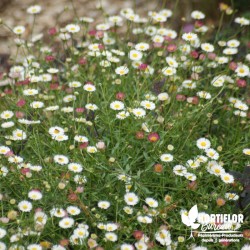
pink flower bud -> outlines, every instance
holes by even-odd
[[[80,65],[84,65],[87,64],[87,59],[85,58],[80,58],[78,61],[79,66]]]
[[[186,100],[186,96],[181,94],[177,94],[176,96],[176,100],[179,101],[185,101]]]
[[[14,156],[14,152],[11,150],[9,151],[4,155],[7,157]]]
[[[17,106],[20,107],[24,106],[26,103],[27,102],[23,99],[21,99],[17,102]]]
[[[116,95],[116,99],[120,100],[124,100],[125,98],[125,94],[122,92],[118,92]]]
[[[58,89],[59,85],[58,83],[53,83],[51,84],[50,85],[50,90],[54,90]]]
[[[106,147],[105,143],[102,141],[98,141],[100,142],[96,143],[96,147],[101,150],[104,150]]]
[[[45,60],[46,62],[50,62],[55,60],[55,57],[51,55],[47,55],[46,57],[45,55]]]
[[[236,82],[238,87],[243,88],[245,88],[247,84],[246,81],[247,80],[242,79],[238,79]]]
[[[200,60],[205,60],[206,59],[206,55],[204,54],[200,54],[199,57]]]
[[[0,220],[2,223],[7,224],[9,222],[9,218],[5,217],[1,217]]]
[[[229,63],[229,68],[234,71],[236,70],[238,66],[237,63],[232,61],[232,62]]]
[[[173,52],[177,50],[177,46],[174,44],[169,44],[167,47],[167,51],[169,52]]]
[[[81,143],[79,146],[80,149],[83,149],[87,147],[88,146],[88,142],[83,142],[85,143]]]
[[[99,38],[103,38],[104,36],[104,32],[102,31],[97,31],[95,37],[96,35],[97,40]]]
[[[99,44],[98,46],[99,50],[104,50],[105,48],[106,47],[102,44]]]
[[[216,54],[211,52],[208,53],[208,57],[210,60],[214,60],[216,58]]]
[[[22,168],[21,171],[22,174],[25,175],[30,172],[30,169],[28,168]]]
[[[194,50],[195,51],[191,51],[190,53],[191,57],[196,58],[194,59],[198,58],[199,54],[198,52]]]
[[[68,94],[73,92],[73,88],[66,88],[65,90],[67,94],[68,92]]]
[[[51,35],[55,35],[57,32],[56,28],[54,27],[50,28],[49,27],[48,34]]]
[[[155,42],[154,44],[153,42],[153,47],[156,48],[161,48],[162,47],[162,43],[159,43]]]
[[[75,109],[77,113],[83,113],[85,110],[85,108],[81,107],[79,108],[77,108]]]
[[[80,186],[77,187],[75,192],[78,193],[83,193],[84,191],[84,187]]]
[[[146,70],[148,66],[148,65],[143,63],[141,64],[140,64],[138,68],[141,70]]]
[[[96,30],[91,30],[87,33],[91,36],[95,36],[97,32]]]
[[[16,117],[20,119],[24,117],[25,115],[23,112],[19,111],[18,110],[15,114]]]

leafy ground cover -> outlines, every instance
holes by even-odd
[[[226,16],[232,17],[230,23],[235,29],[229,37],[220,40],[220,32],[224,30],[221,21],[217,30],[210,33],[210,26],[206,26],[205,14],[197,10],[192,11],[193,25],[177,31],[169,25],[173,12],[167,8],[149,12],[147,16],[140,16],[132,9],[122,9],[117,16],[103,16],[103,23],[93,24],[94,20],[89,17],[72,17],[72,22],[63,27],[54,27],[49,30],[50,42],[43,41],[42,35],[32,36],[36,22],[36,16],[43,10],[37,5],[28,7],[27,14],[33,15],[34,23],[33,28],[24,40],[25,26],[8,27],[3,21],[2,27],[13,31],[16,48],[13,65],[4,77],[8,85],[2,88],[0,101],[1,135],[0,144],[1,163],[0,168],[1,194],[0,249],[56,250],[71,249],[194,249],[198,250],[213,249],[250,249],[249,210],[249,154],[249,66],[250,56],[247,43],[249,20],[235,14],[234,9],[227,5],[220,4],[221,20]],[[244,223],[232,225],[244,233],[240,243],[219,242],[212,245],[201,241],[194,229],[190,240],[190,229],[182,219],[196,203],[199,210],[198,224],[203,224],[202,216],[206,214],[244,214]]]

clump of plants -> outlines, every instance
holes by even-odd
[[[202,215],[213,213],[221,214],[244,213],[244,223],[234,227],[243,232],[244,237],[240,239],[240,243],[220,242],[212,244],[212,249],[249,249],[249,201],[240,202],[241,206],[235,206],[247,185],[240,174],[249,163],[250,148],[249,143],[249,70],[250,54],[238,55],[239,50],[248,46],[237,33],[246,34],[250,21],[240,16],[231,19],[237,26],[236,36],[218,40],[218,35],[208,35],[211,27],[206,25],[205,13],[195,10],[190,14],[194,23],[190,32],[172,29],[169,23],[174,13],[168,9],[150,11],[147,16],[140,16],[132,8],[123,9],[115,16],[104,15],[102,23],[96,23],[92,17],[72,17],[72,22],[62,27],[49,28],[49,41],[43,38],[43,34],[35,35],[36,16],[44,9],[37,5],[27,8],[28,14],[33,15],[34,23],[32,30],[28,35],[24,26],[8,27],[2,20],[2,27],[12,30],[16,50],[12,66],[4,78],[10,84],[1,88],[0,107],[0,204],[1,208],[0,229],[0,249],[56,250],[75,249],[119,249],[124,250],[143,249],[211,249],[209,243],[204,243],[194,230],[190,240],[190,228],[182,222],[182,218],[196,203],[199,210],[198,224],[204,223]],[[227,5],[220,5],[221,15],[232,15],[235,11]],[[222,21],[217,31],[223,30]]]

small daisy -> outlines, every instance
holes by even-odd
[[[33,200],[38,200],[42,199],[42,193],[38,190],[32,190],[28,193],[28,197]]]
[[[27,135],[23,130],[17,129],[12,132],[13,138],[13,140],[25,140],[27,137]]]
[[[115,242],[115,240],[116,242],[118,238],[116,234],[114,233],[108,232],[110,233],[106,233],[105,236],[105,238],[109,241]]]
[[[82,84],[78,81],[71,81],[73,82],[69,82],[68,86],[71,88],[77,88],[82,86]]]
[[[158,96],[158,99],[161,101],[165,101],[169,100],[169,96],[168,93],[164,92],[162,94],[161,92]]]
[[[218,151],[217,153],[214,149],[210,148],[207,148],[209,149],[205,149],[206,155],[210,158],[214,160],[217,160],[219,157]]]
[[[74,219],[69,217],[68,217],[61,219],[59,222],[59,226],[64,229],[70,228],[73,227],[74,223]]]
[[[106,201],[99,201],[98,203],[98,207],[102,209],[106,209],[105,210],[109,208],[110,206],[110,202]]]
[[[237,76],[242,77],[248,76],[250,71],[249,72],[249,67],[243,64],[242,64],[240,65],[239,65],[235,71],[237,74]]]
[[[59,164],[61,165],[65,165],[69,163],[69,161],[68,157],[67,157],[63,155],[55,155],[54,157],[54,161]]]
[[[17,26],[13,28],[13,32],[18,35],[20,35],[24,33],[25,31],[25,27],[23,26]]]
[[[234,201],[239,199],[239,195],[238,195],[235,193],[226,193],[225,196],[226,199],[230,200],[234,200]]]
[[[194,20],[195,19],[200,20],[205,18],[205,14],[200,11],[196,10],[194,11],[192,11],[191,16]]]
[[[155,199],[151,198],[146,198],[146,200],[145,201],[148,206],[154,208],[158,207],[158,203]]]
[[[67,32],[72,33],[78,33],[80,30],[80,26],[78,25],[72,24],[68,24],[65,28]]]
[[[162,69],[162,71],[163,75],[167,76],[171,76],[176,74],[176,69],[173,67],[166,67]]]
[[[235,39],[227,41],[227,46],[233,48],[237,47],[241,44],[240,43],[238,40]]]
[[[189,32],[190,33],[185,33],[182,35],[182,39],[186,41],[194,41],[198,38],[197,34]]]
[[[174,166],[173,170],[174,174],[181,176],[183,176],[187,173],[187,169],[183,166],[181,165],[178,165]]]
[[[97,89],[96,88],[93,84],[85,84],[83,87],[84,90],[88,92],[93,92]]]
[[[27,9],[27,13],[32,14],[36,14],[40,13],[42,9],[41,6],[37,5],[33,5],[35,6],[31,6]]]
[[[137,217],[138,222],[146,224],[149,224],[153,222],[151,221],[153,221],[151,217],[147,216],[141,216],[141,215]]]
[[[201,49],[206,52],[213,52],[214,50],[214,46],[208,43],[202,43],[201,45]]]
[[[19,201],[18,206],[19,210],[23,212],[30,212],[32,209],[32,203],[28,201],[24,200],[20,202]]]
[[[165,162],[169,162],[173,161],[173,155],[169,154],[162,154],[160,157],[161,161]]]
[[[144,109],[140,108],[136,108],[132,110],[132,113],[138,118],[142,118],[146,115],[146,111]]]
[[[12,111],[6,110],[7,111],[3,111],[0,115],[1,118],[6,120],[11,118],[15,115],[14,114]]]
[[[146,100],[144,101],[143,101],[139,104],[144,108],[150,110],[154,110],[155,108],[155,104],[152,102]]]
[[[110,104],[110,108],[114,110],[123,110],[124,108],[124,103],[120,101],[114,101]]]
[[[82,168],[81,164],[75,163],[71,163],[68,165],[68,169],[73,172],[75,173],[79,173],[83,171],[83,166]]]
[[[94,111],[98,109],[98,106],[94,104],[90,103],[88,104],[86,104],[85,107],[87,110],[91,110]]]
[[[119,112],[116,116],[116,118],[117,118],[121,120],[123,120],[129,116],[130,116],[129,112],[123,111]]]
[[[227,173],[225,173],[221,175],[221,178],[223,182],[228,183],[233,183],[234,181],[234,177],[231,175]]]
[[[97,148],[94,146],[88,146],[87,148],[87,152],[93,154],[91,153],[96,153],[97,152]]]
[[[217,164],[216,164],[212,166],[210,170],[211,173],[217,176],[222,176],[220,175],[225,174],[225,171],[223,167]]]
[[[195,174],[191,173],[187,173],[184,175],[187,180],[191,181],[195,181],[197,178]]]
[[[201,138],[197,140],[196,144],[199,149],[206,149],[210,148],[211,144],[211,143],[208,139],[204,138]]]
[[[49,134],[53,137],[53,136],[62,135],[64,134],[64,129],[60,127],[56,126],[55,127],[51,127],[49,130]]]
[[[135,45],[135,49],[138,51],[145,51],[149,49],[149,44],[145,43],[139,43]]]
[[[138,197],[135,193],[129,192],[130,193],[126,193],[124,196],[124,199],[127,205],[133,206],[137,204],[139,202],[139,198]]]
[[[170,57],[166,57],[166,61],[170,67],[177,68],[178,66],[178,64],[174,58]]]
[[[42,247],[38,244],[31,244],[27,246],[27,250],[42,250]]]
[[[66,209],[69,214],[73,216],[78,215],[80,214],[81,210],[76,206],[68,206],[70,207],[66,207],[68,208]]]
[[[143,55],[142,52],[135,50],[131,50],[129,53],[129,58],[134,61],[142,60],[141,59]]]
[[[246,155],[250,156],[250,148],[245,148],[244,150],[243,148],[243,153]]]
[[[117,67],[115,70],[115,73],[122,76],[123,75],[124,75],[128,74],[129,70],[126,66],[119,66],[121,67]]]

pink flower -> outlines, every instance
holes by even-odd
[[[77,187],[75,192],[78,193],[83,193],[84,189],[84,187],[80,186]]]
[[[18,108],[19,107],[23,107],[26,103],[27,102],[23,99],[20,99],[17,103]]]
[[[85,58],[80,58],[78,61],[79,66],[80,65],[84,65],[87,64],[87,59]]]
[[[148,140],[151,142],[157,142],[160,138],[159,134],[155,132],[153,132],[148,135]]]
[[[211,52],[208,53],[208,57],[210,60],[214,60],[216,58],[216,54]]]
[[[48,34],[51,35],[55,35],[57,32],[56,28],[54,27],[50,28],[49,27]]]
[[[15,114],[16,117],[20,119],[24,117],[25,115],[26,114],[20,111],[17,111]]]
[[[194,50],[195,51],[191,51],[190,53],[191,57],[196,58],[194,59],[198,58],[199,54],[198,52]]]
[[[140,64],[138,68],[141,70],[146,70],[148,66],[148,65],[143,63],[141,64]]]
[[[105,143],[102,141],[98,141],[100,142],[96,143],[96,147],[101,150],[104,150],[106,147]]]
[[[167,47],[167,51],[169,52],[173,52],[177,50],[177,46],[174,44],[169,44]]]
[[[177,94],[176,96],[176,100],[179,101],[185,101],[186,100],[186,96],[181,94]]]
[[[55,57],[51,55],[48,55],[45,57],[45,61],[50,62],[55,60]]]
[[[22,174],[25,175],[30,172],[30,169],[28,168],[22,168],[21,171]]]
[[[246,84],[246,80],[242,79],[238,79],[236,82],[238,87],[242,88],[246,87],[247,83]]]
[[[81,149],[87,148],[88,144],[88,142],[83,142],[85,143],[81,143],[79,146],[80,150]]]
[[[229,63],[229,68],[234,71],[236,70],[238,66],[237,63],[232,61],[232,62]]]
[[[55,90],[59,88],[59,83],[54,83],[50,84],[50,90]]]
[[[14,156],[14,152],[11,150],[9,151],[4,155],[7,157]]]
[[[81,107],[79,108],[77,108],[75,109],[77,113],[83,113],[85,110],[85,108]]]
[[[125,98],[125,94],[122,92],[118,92],[116,95],[116,99],[119,100],[124,100]]]

